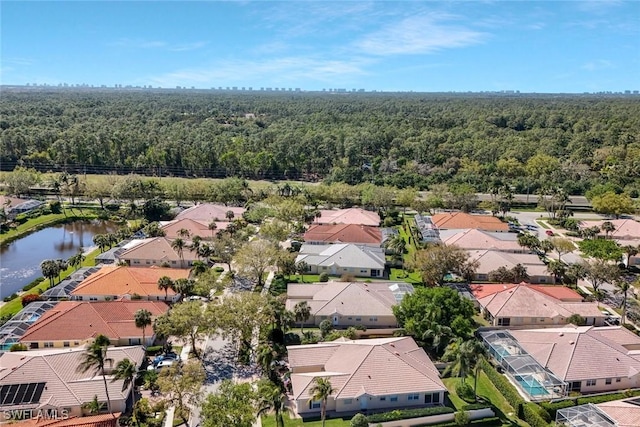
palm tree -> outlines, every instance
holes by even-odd
[[[569,264],[566,270],[565,277],[566,281],[571,285],[577,286],[578,281],[585,278],[586,274],[586,268],[584,264],[580,263],[573,263]]]
[[[616,229],[615,225],[610,221],[605,221],[601,224],[600,228],[604,233],[605,231],[605,236],[608,240],[610,233],[611,233],[615,231]]]
[[[112,413],[110,399],[108,391],[108,387],[106,379],[105,366],[113,364],[113,360],[107,357],[107,349],[110,344],[109,338],[103,335],[98,335],[92,343],[87,348],[84,353],[81,361],[77,368],[77,372],[84,373],[91,371],[94,373],[99,373],[102,375],[104,384],[107,402],[107,409],[109,413]]]
[[[397,234],[386,241],[384,245],[387,250],[396,255],[401,256],[405,252],[406,248],[406,244],[403,238],[398,234]]]
[[[194,252],[199,256],[199,250],[202,240],[201,236],[196,235],[192,237],[192,240],[191,245],[188,246],[190,250]]]
[[[528,282],[530,278],[528,274],[527,269],[526,267],[519,263],[511,269],[511,271],[514,277],[514,283]]]
[[[196,277],[203,273],[207,271],[207,266],[204,262],[200,261],[195,261],[192,263],[192,267],[191,271],[194,277]]]
[[[535,251],[540,247],[540,243],[539,239],[535,236],[529,233],[525,233],[519,235],[517,239],[519,245],[528,249],[531,251]]]
[[[66,260],[60,259],[55,260],[55,261],[58,267],[58,271],[57,276],[58,276],[58,280],[59,282],[61,277],[60,277],[62,272],[66,270],[68,268],[68,264]]]
[[[302,282],[303,284],[304,282],[304,273],[307,272],[309,265],[304,261],[298,261],[300,262],[296,263],[296,271],[300,274]]]
[[[208,244],[200,244],[200,245],[197,250],[197,255],[201,258],[206,261],[213,255],[213,251],[212,247]]]
[[[165,302],[168,298],[168,289],[172,288],[174,286],[171,278],[167,276],[163,276],[158,279],[158,289],[160,290],[164,290],[165,294]]]
[[[304,334],[303,327],[305,322],[309,319],[311,312],[311,308],[306,301],[302,301],[295,304],[293,312],[294,312],[294,317],[297,322],[300,322],[301,329],[301,333]]]
[[[134,315],[134,321],[137,328],[141,328],[143,336],[142,341],[142,345],[146,348],[146,340],[145,333],[146,327],[152,325],[152,313],[145,309],[138,309]]]
[[[473,370],[477,363],[479,354],[483,351],[482,345],[477,340],[473,339],[465,341],[460,339],[449,345],[443,357],[443,360],[452,362],[445,370],[444,375],[451,374],[462,378],[462,382],[465,383],[468,373]]]
[[[214,237],[215,230],[217,229],[217,224],[215,221],[211,221],[208,225],[208,228],[211,232],[212,239],[214,239],[215,235]]]
[[[281,387],[268,380],[263,380],[258,381],[258,390],[259,406],[258,415],[272,411],[275,413],[276,427],[284,427],[284,422],[282,414],[287,410],[285,403],[286,396]]]
[[[191,234],[190,234],[189,230],[185,229],[186,228],[182,228],[178,230],[177,234],[180,238],[187,239],[189,238]]]
[[[181,267],[183,262],[184,264],[183,254],[183,250],[185,246],[185,241],[181,238],[175,238],[171,244],[171,247],[176,251],[179,256],[181,260]]]
[[[273,369],[273,365],[276,360],[278,356],[278,353],[272,345],[268,342],[263,342],[258,345],[256,356],[256,359],[263,372],[267,377],[271,381],[277,380],[277,376]]]
[[[622,249],[626,255],[626,267],[629,268],[630,258],[638,254],[640,250],[640,248],[632,245],[626,245],[622,247]]]
[[[78,252],[78,253],[70,257],[67,261],[69,265],[73,267],[77,270],[82,264],[82,263],[85,259],[85,256],[81,253],[83,252]]]
[[[54,279],[58,274],[59,270],[59,266],[56,261],[52,260],[44,260],[40,265],[42,272],[43,276],[50,280],[50,287],[53,287],[54,283]]]
[[[185,278],[181,278],[174,281],[173,288],[172,288],[175,292],[180,294],[180,299],[183,299],[191,294],[195,285],[195,283],[193,280]]]
[[[567,270],[567,266],[564,262],[556,260],[550,260],[547,266],[546,270],[553,275],[556,283],[560,283],[565,276]]]
[[[229,222],[231,222],[235,216],[234,212],[232,210],[228,210],[225,214],[225,216]]]
[[[631,283],[623,278],[615,282],[615,289],[614,293],[622,295],[622,299],[621,308],[622,308],[621,323],[624,324],[626,320],[627,307],[628,301],[629,291],[632,290],[633,286]]]
[[[321,401],[321,413],[322,427],[326,426],[325,425],[326,411],[327,402],[330,395],[334,393],[334,390],[328,378],[320,377],[314,377],[313,384],[309,390],[309,392],[311,395],[311,401]]]
[[[452,336],[452,329],[448,326],[442,325],[438,323],[432,322],[429,328],[424,333],[422,339],[427,340],[431,339],[431,347],[435,355],[439,355],[441,348],[447,345]]]
[[[96,234],[93,238],[93,243],[100,248],[100,252],[104,252],[104,251],[108,245],[109,247],[109,241],[106,235],[104,234]]]
[[[115,368],[113,372],[113,377],[111,383],[119,380],[123,380],[123,384],[122,389],[123,393],[130,385],[132,386],[131,395],[131,405],[132,411],[135,404],[135,389],[134,382],[137,372],[137,365],[127,358],[121,360],[117,363]]]

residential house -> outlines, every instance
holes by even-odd
[[[358,208],[347,208],[349,209],[331,210],[320,210],[320,216],[314,222],[318,224],[350,224],[374,226],[376,227],[380,225],[380,218],[377,213]]]
[[[8,218],[13,219],[17,214],[25,213],[38,208],[42,206],[44,202],[38,200],[30,199],[22,199],[22,198],[0,195],[0,209],[4,209],[6,214]]]
[[[472,250],[467,252],[469,252],[470,260],[478,262],[478,267],[474,275],[473,281],[488,281],[490,272],[497,270],[501,267],[511,270],[519,264],[526,268],[530,283],[542,283],[551,284],[555,283],[555,277],[547,270],[547,266],[543,263],[537,255],[533,254],[510,253],[506,252],[490,250]]]
[[[30,325],[37,321],[43,315],[57,304],[57,301],[34,301],[25,307],[4,324],[0,326],[0,354],[5,351],[9,351],[11,347],[19,341]]]
[[[503,333],[514,339],[510,345],[501,345],[500,351],[504,360],[512,366],[519,366],[517,353],[531,358],[546,370],[565,382],[568,392],[573,391],[584,393],[596,393],[637,388],[640,384],[640,337],[622,326],[602,327],[568,325],[563,327],[542,329],[531,329],[482,332],[483,338],[487,341],[485,335]]]
[[[132,267],[143,267],[156,266],[176,268],[190,268],[199,258],[195,251],[190,250],[186,243],[180,252],[172,246],[172,240],[165,237],[156,237],[147,239],[140,240],[133,246],[125,249],[120,253],[116,255],[119,262],[123,261]]]
[[[241,218],[246,209],[242,207],[233,207],[215,204],[206,203],[202,203],[186,209],[179,213],[175,218],[177,220],[186,219],[190,219],[199,221],[203,221],[208,224],[213,221],[228,221],[228,214],[229,212],[233,213],[233,218]]]
[[[317,326],[325,319],[330,320],[335,328],[363,325],[369,329],[382,328],[397,328],[397,322],[391,307],[400,303],[405,294],[413,292],[413,287],[407,283],[377,282],[368,283],[360,282],[328,282],[326,283],[304,284],[289,284],[287,290],[286,308],[292,311],[297,303],[306,301],[311,309],[311,316],[305,323]]]
[[[415,224],[420,234],[420,238],[423,243],[439,243],[441,242],[439,230],[437,226],[433,222],[431,216],[425,216],[418,214],[414,217]]]
[[[522,326],[531,327],[544,327],[567,324],[569,318],[576,313],[585,319],[587,325],[601,326],[605,324],[605,316],[600,310],[597,303],[581,302],[582,298],[572,290],[562,287],[529,285],[524,283],[515,285],[470,285],[471,289],[484,316],[490,321],[493,326],[516,327]]]
[[[615,230],[607,235],[604,231],[600,231],[599,236],[613,239],[621,246],[635,246],[636,248],[640,248],[640,222],[636,221],[633,219],[617,219],[608,221],[613,224]],[[582,221],[579,225],[581,229],[590,228],[596,226],[600,228],[605,221]],[[636,254],[625,261],[631,266],[635,266],[640,268],[640,254]]]
[[[152,327],[148,326],[145,331],[145,342],[142,343],[143,331],[135,325],[134,316],[137,310],[143,309],[149,311],[153,319],[167,312],[169,308],[165,302],[159,301],[133,300],[118,300],[116,301],[85,302],[75,301],[62,301],[39,318],[36,322],[31,325],[19,341],[31,349],[46,348],[58,348],[83,346],[92,341],[97,335],[103,335],[109,338],[112,345],[119,346],[140,345],[151,346],[155,339],[155,335]]]
[[[623,399],[595,404],[587,404],[560,409],[556,412],[556,425],[571,427],[583,427],[587,426],[608,427],[636,427],[640,426],[640,398],[636,397]]]
[[[381,247],[383,239],[382,230],[378,227],[368,226],[353,224],[314,224],[308,229],[304,235],[304,241],[309,244],[324,244],[347,243],[351,243],[376,247]]]
[[[315,274],[326,273],[330,275],[352,275],[358,277],[375,277],[382,278],[386,276],[385,265],[385,256],[384,249],[367,246],[351,244],[315,245],[309,244],[304,244],[301,248],[299,254],[296,258],[296,263],[303,261],[308,265],[308,273]]]
[[[197,236],[204,240],[212,240],[217,232],[225,230],[231,222],[225,221],[214,221],[217,227],[213,230],[209,228],[210,221],[208,222],[204,220],[196,220],[189,218],[183,218],[162,224],[160,228],[164,231],[167,238],[172,240],[179,237],[189,241],[195,236]],[[190,234],[186,238],[180,235],[180,231],[185,230]]]
[[[517,241],[517,235],[514,233],[493,233],[475,229],[467,229],[465,230],[452,230],[448,232],[441,230],[440,235],[442,241],[446,246],[454,245],[466,250],[490,250],[514,253],[530,253],[530,250],[519,245]]]
[[[80,283],[93,274],[100,270],[100,266],[96,266],[92,267],[82,267],[72,273],[52,288],[50,288],[41,294],[43,299],[56,300],[56,301],[70,299],[71,297],[71,293]]]
[[[335,391],[327,400],[327,411],[337,414],[412,407],[420,407],[443,404],[445,396],[446,388],[439,377],[438,371],[425,352],[411,337],[392,338],[349,341],[343,338],[332,342],[287,347],[295,411],[302,416],[318,416],[322,402],[312,400],[311,390],[315,378],[327,378]]]
[[[0,355],[0,394],[2,398],[0,416],[0,421],[8,421],[16,411],[43,412],[55,411],[74,417],[83,415],[82,405],[91,402],[96,395],[99,403],[106,403],[105,383],[102,376],[94,370],[80,372],[77,368],[81,363],[86,350],[79,348],[37,350],[25,352],[8,352]],[[113,380],[112,373],[114,368],[120,360],[127,358],[139,367],[144,360],[145,352],[141,346],[109,347],[105,356],[113,361],[106,366],[106,382],[113,412],[125,412],[133,386],[123,387],[124,380]]]
[[[432,216],[431,219],[433,223],[439,230],[460,229],[472,229],[490,232],[508,232],[509,230],[508,224],[493,216],[481,215],[474,215],[462,212],[451,212],[447,213],[440,213]]]
[[[99,270],[87,278],[71,292],[72,299],[78,301],[93,301],[116,300],[121,298],[132,299],[139,299],[155,301],[176,301],[178,296],[172,289],[162,290],[158,289],[158,281],[161,277],[166,276],[173,280],[189,277],[190,271],[185,269],[149,267],[108,266],[104,266]]]

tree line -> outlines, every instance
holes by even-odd
[[[640,189],[640,103],[632,97],[548,96],[509,97],[420,94],[352,94],[341,96],[322,94],[244,94],[85,92],[61,91],[23,92],[6,92],[0,101],[0,162],[6,170],[20,164],[43,171],[101,173],[137,173],[156,176],[225,177],[320,180],[353,184],[372,182],[378,185],[427,189],[434,185],[469,186],[481,193],[505,185],[520,193],[534,193],[541,188],[561,186],[570,194],[583,194],[597,184],[610,184],[616,193],[626,192],[635,197]]]

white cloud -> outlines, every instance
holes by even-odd
[[[451,15],[433,14],[428,14],[404,19],[400,22],[388,25],[379,31],[370,34],[355,43],[355,47],[368,54],[382,56],[387,55],[432,53],[444,49],[457,48],[480,43],[487,38],[487,34],[462,27],[443,23],[454,19]]]
[[[602,59],[598,59],[598,60],[591,61],[583,65],[581,68],[590,71],[594,71],[614,68],[614,64],[611,61]]]
[[[367,74],[363,67],[370,62],[363,59],[341,60],[328,60],[306,57],[286,57],[261,61],[237,60],[225,61],[206,67],[189,68],[149,77],[146,81],[165,87],[170,87],[181,85],[203,87],[236,84],[246,85],[250,82],[264,82],[265,86],[276,84],[294,84],[301,81],[311,81],[329,83],[345,82]]]

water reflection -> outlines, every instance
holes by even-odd
[[[93,246],[93,235],[114,232],[119,228],[116,223],[101,221],[77,221],[72,223],[59,225],[40,230],[14,242],[7,246],[0,249],[0,299],[17,291],[30,282],[41,275],[40,264],[44,259],[67,259],[79,251],[85,251]]]

